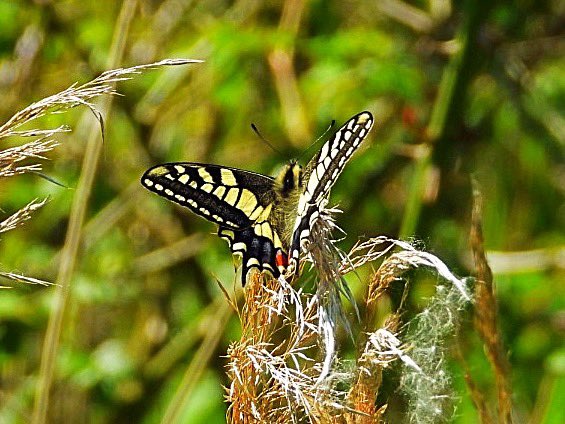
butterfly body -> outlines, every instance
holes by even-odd
[[[326,142],[316,156],[303,168],[293,160],[287,164],[275,178],[248,171],[215,165],[185,162],[162,164],[147,170],[141,178],[141,183],[150,190],[189,209],[219,226],[218,235],[227,241],[233,253],[242,256],[242,284],[244,285],[251,270],[267,271],[276,277],[288,270],[296,272],[300,253],[307,242],[311,226],[318,217],[321,203],[326,200],[330,189],[341,172],[345,164],[367,134],[374,122],[370,112],[362,112],[352,118],[337,131],[331,139]]]

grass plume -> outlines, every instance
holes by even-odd
[[[242,338],[228,349],[229,364],[227,372],[231,382],[227,396],[229,406],[227,418],[230,423],[264,422],[363,423],[385,422],[387,404],[377,400],[384,373],[393,366],[401,371],[397,383],[407,400],[406,422],[432,422],[440,416],[451,416],[454,397],[450,389],[445,359],[449,338],[454,334],[464,306],[471,298],[465,281],[458,278],[434,255],[418,250],[408,243],[384,237],[379,237],[359,243],[346,255],[340,253],[335,247],[329,236],[336,227],[327,209],[314,226],[312,241],[307,247],[307,259],[317,271],[317,290],[313,293],[307,293],[291,284],[282,275],[278,280],[255,274],[246,287],[243,306],[239,312],[242,328]],[[408,323],[401,322],[404,302],[380,325],[375,321],[377,303],[407,272],[416,268],[430,268],[439,276],[436,295],[430,300],[427,308]],[[340,295],[348,296],[342,276],[378,259],[384,259],[367,284],[365,299],[360,309],[364,311],[361,321],[361,330],[354,334],[350,333],[355,326],[347,322]],[[342,331],[352,334],[357,343],[355,360],[348,360],[341,354],[338,335]],[[446,312],[452,319],[444,320]],[[436,356],[428,354],[435,348]]]

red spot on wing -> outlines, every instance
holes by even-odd
[[[276,253],[275,260],[276,266],[278,267],[282,267],[286,268],[288,265],[288,256],[280,249],[278,249]]]

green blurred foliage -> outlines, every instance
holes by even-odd
[[[345,250],[361,237],[398,234],[420,143],[428,141],[426,131],[444,72],[458,45],[457,38],[470,13],[482,13],[470,78],[461,97],[453,100],[457,114],[447,123],[449,135],[435,146],[439,160],[423,183],[426,188],[415,236],[461,275],[472,274],[468,237],[471,208],[470,173],[478,180],[485,198],[484,223],[486,249],[499,253],[493,261],[503,337],[510,354],[517,422],[562,423],[565,388],[564,312],[565,180],[565,60],[562,27],[565,11],[561,2],[494,2],[479,12],[480,2],[411,2],[418,14],[399,19],[394,10],[407,4],[356,1],[307,1],[296,35],[279,29],[280,12],[294,2],[141,1],[128,35],[124,67],[171,57],[203,59],[205,64],[147,72],[121,85],[106,123],[106,139],[89,207],[81,252],[72,283],[72,301],[66,319],[50,413],[51,422],[158,422],[204,332],[197,327],[205,309],[219,294],[216,277],[230,290],[234,282],[233,261],[224,243],[211,234],[214,226],[143,190],[137,182],[145,168],[163,161],[213,162],[269,174],[292,156],[306,161],[316,147],[301,156],[334,118],[338,124],[365,108],[373,112],[377,122],[367,143],[354,158],[333,190],[332,198],[345,212],[337,218],[349,237],[340,244]],[[0,122],[32,102],[104,72],[121,1],[26,1],[0,0]],[[0,269],[54,281],[87,137],[82,120],[89,110],[74,110],[42,119],[39,128],[68,124],[74,128],[44,164],[45,173],[69,188],[62,188],[32,174],[1,180],[0,205],[6,217],[35,197],[52,199],[25,226],[0,236]],[[54,288],[18,287],[0,292],[0,423],[25,423],[31,411],[42,346]],[[186,422],[222,422],[226,410],[222,397],[226,347],[238,335],[234,319],[185,412]],[[195,338],[160,375],[148,375],[147,363],[183,329],[193,325]],[[470,334],[464,342],[469,369],[492,401],[493,381],[479,341]],[[289,77],[272,63],[274,50],[290,51],[298,104],[278,92],[277,79]],[[203,233],[202,241],[163,259],[163,265],[146,269],[150,254],[196,233]],[[453,382],[462,399],[455,422],[478,422],[459,368]],[[283,154],[275,153],[249,129],[252,121]],[[414,291],[415,305],[424,303],[430,292],[424,285]],[[354,293],[362,297],[364,277],[350,280]],[[287,110],[300,115],[294,121]]]

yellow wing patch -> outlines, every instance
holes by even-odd
[[[242,189],[241,195],[236,207],[248,216],[250,216],[255,210],[258,203],[256,196],[252,192],[247,189]]]
[[[236,186],[237,182],[235,177],[232,171],[228,169],[222,168],[220,171],[222,184],[223,184],[227,186]]]

